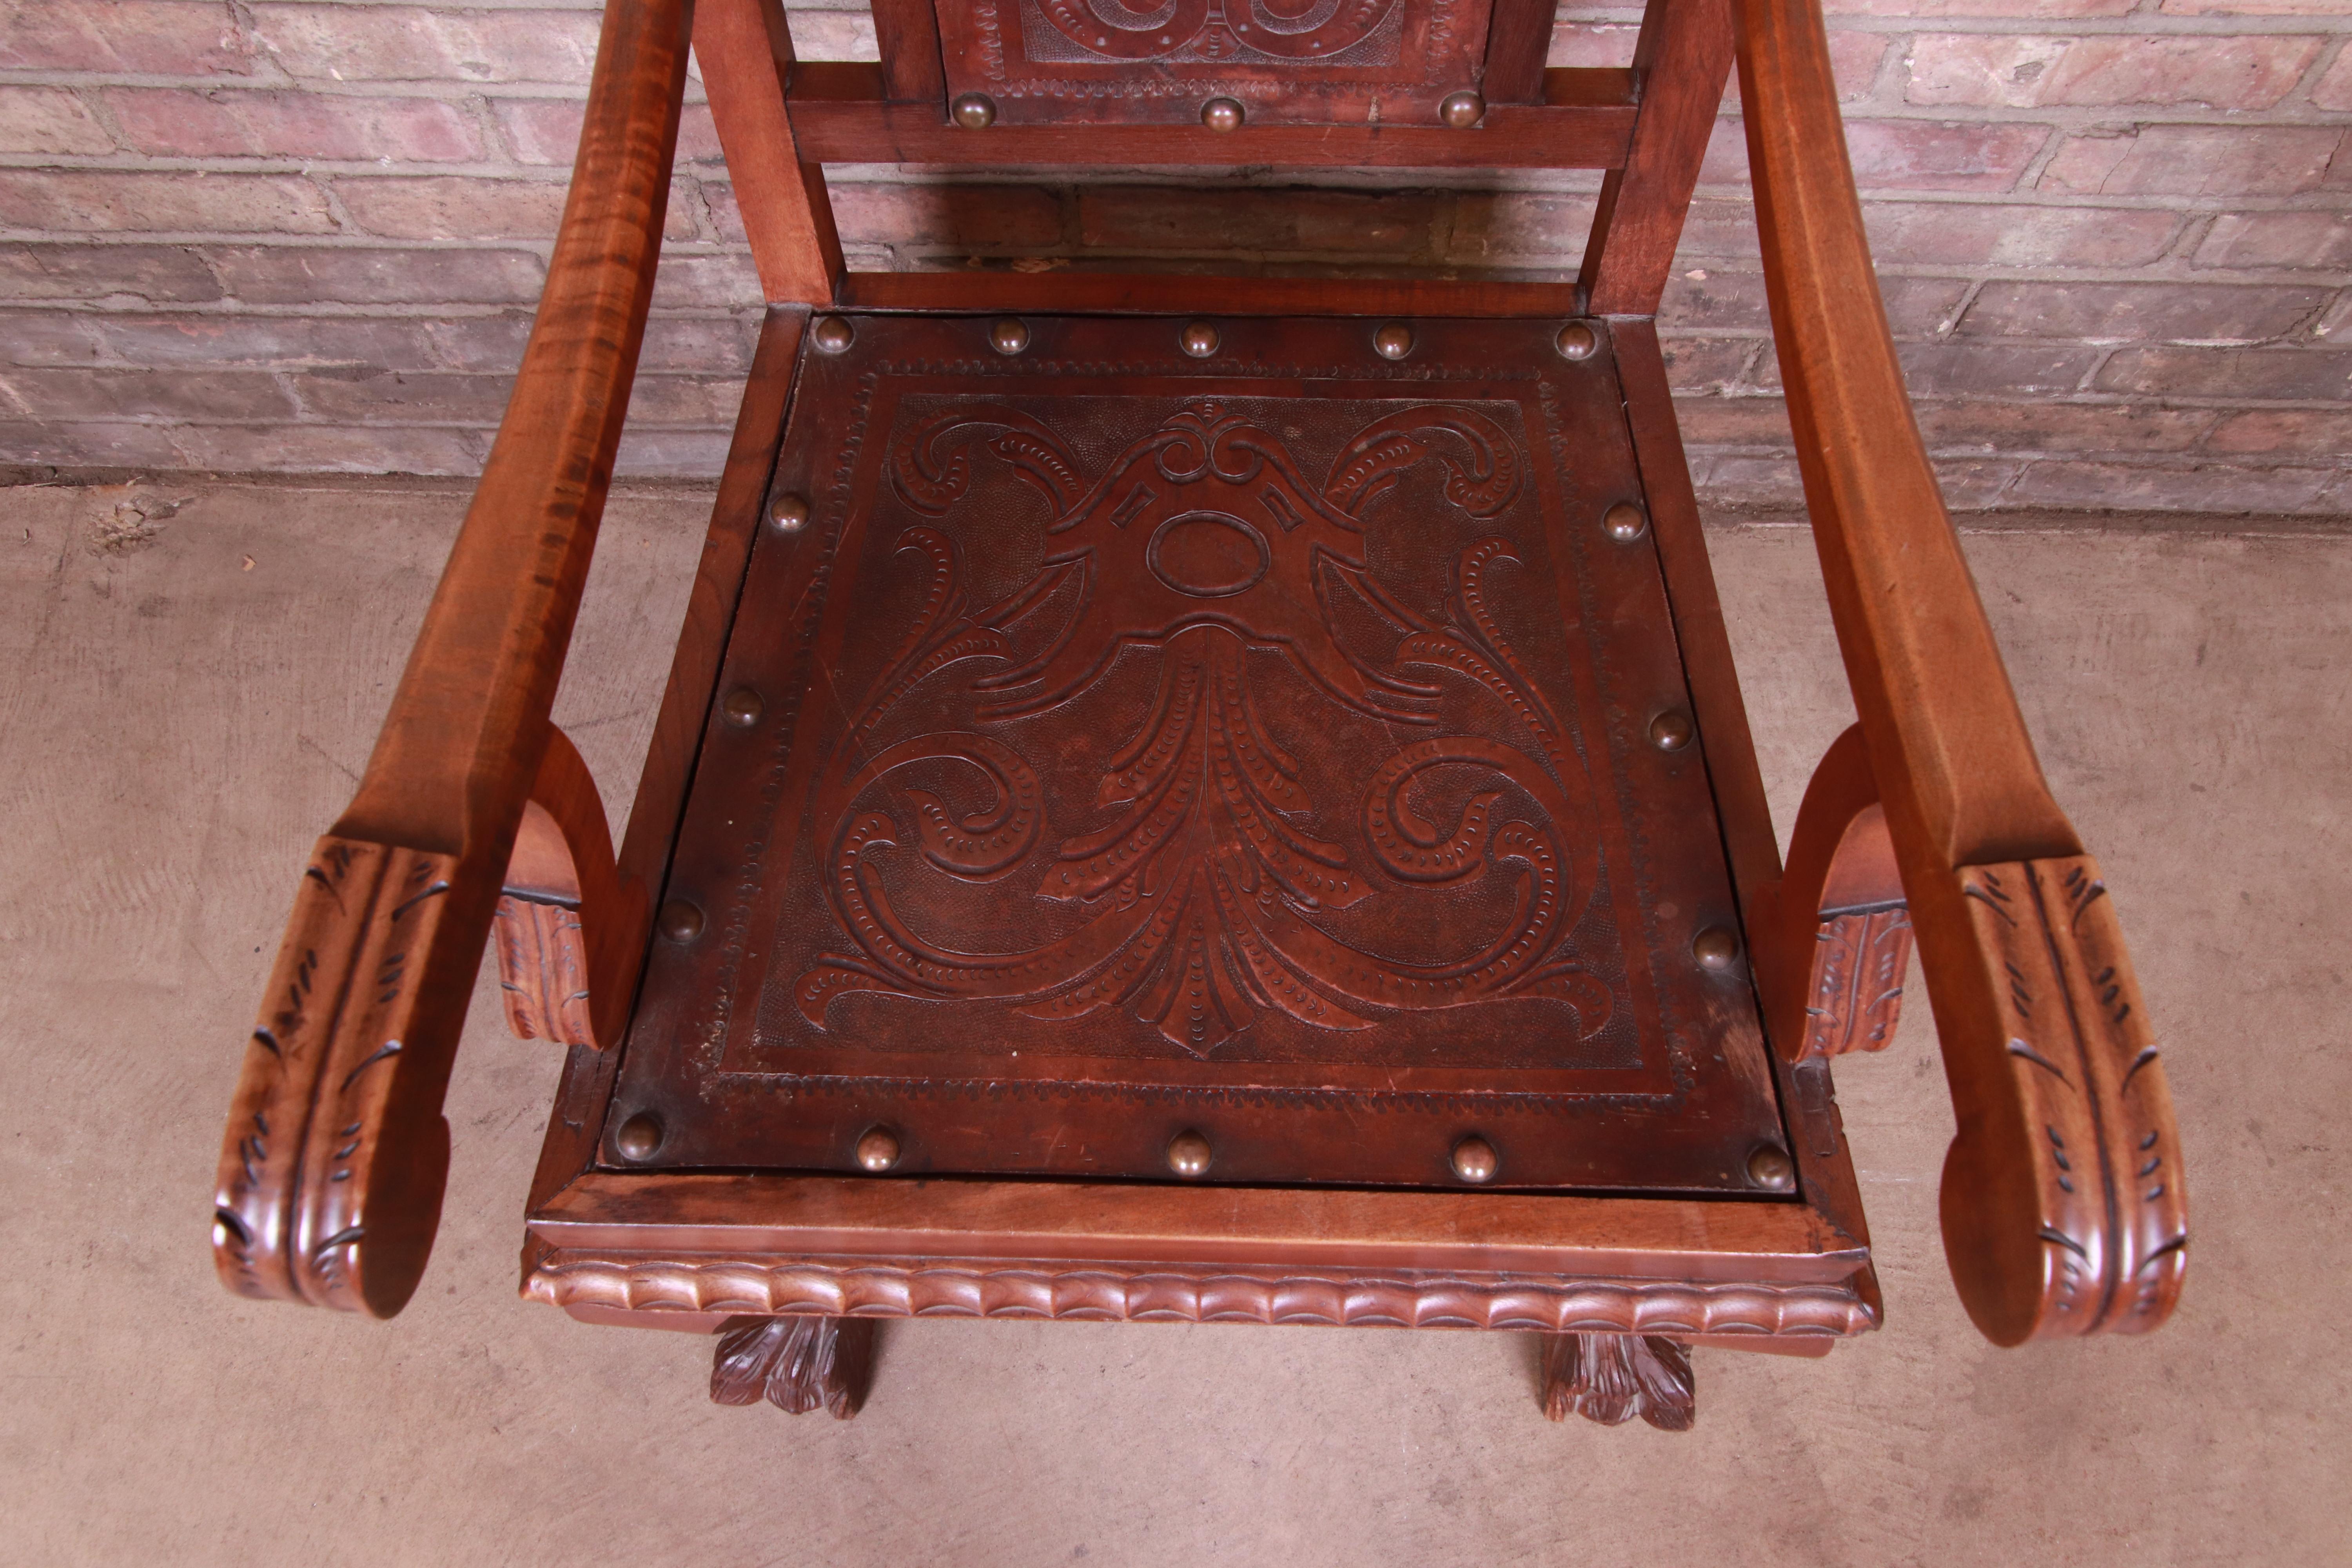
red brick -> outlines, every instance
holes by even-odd
[[[1010,185],[929,185],[845,183],[832,188],[835,219],[844,237],[868,243],[921,246],[940,251],[1047,247],[1059,243],[1063,234],[1062,206],[1052,190]]]
[[[482,141],[469,117],[455,105],[425,97],[369,98],[313,92],[113,89],[106,96],[118,123],[137,151],[174,157],[237,156],[408,162],[476,162],[483,155]]]
[[[413,303],[442,305],[535,303],[544,286],[544,265],[539,255],[519,250],[436,247],[320,247],[288,245],[211,247],[205,253],[231,295],[249,304],[278,305],[327,302],[348,305]]]
[[[361,229],[381,237],[400,239],[552,239],[559,226],[567,186],[550,181],[442,175],[339,178],[332,184],[343,207]]]
[[[1864,207],[1873,251],[1879,262],[1934,266],[1976,265],[2110,268],[2143,266],[2163,257],[2185,221],[2170,211],[2016,205],[1970,203],[1877,203]]]
[[[737,381],[750,367],[760,323],[756,312],[724,317],[650,315],[637,362],[639,374],[680,373],[726,375]],[[532,317],[519,311],[423,322],[440,363],[453,369],[510,375],[520,367]]]
[[[764,299],[749,254],[664,256],[656,273],[653,301],[655,310],[728,309],[761,304]]]
[[[1826,0],[1822,9],[1831,16],[1853,15],[1908,19],[1948,16],[2037,19],[2084,16],[2118,16],[2131,13],[2141,0]]]
[[[127,468],[167,469],[186,466],[186,456],[173,439],[173,426],[110,420],[99,421],[0,420],[0,461],[75,468]]]
[[[1557,20],[1551,33],[1547,61],[1549,67],[1563,68],[1627,68],[1632,65],[1639,30],[1638,25],[1570,20]]]
[[[2242,214],[2223,214],[2217,217],[2192,258],[2197,266],[2247,268],[2308,268],[2339,271],[2352,266],[2352,214],[2324,211],[2270,211]]]
[[[427,369],[439,363],[420,324],[410,321],[358,318],[185,313],[153,315],[107,312],[90,319],[90,330],[112,358],[133,364],[170,366],[231,366],[299,369],[326,366],[411,369]]]
[[[2051,193],[2116,195],[2161,195],[2241,196],[2301,195],[2352,181],[2352,156],[2342,157],[2347,132],[2335,126],[2222,126],[2156,124],[2134,127],[2101,128],[2072,135],[2043,168],[2035,188]]]
[[[1869,32],[1835,30],[1828,34],[1832,79],[1838,85],[1840,102],[1856,102],[1870,97],[1891,41],[1886,35]],[[1726,112],[1738,112],[1740,100],[1738,79],[1736,70],[1727,84],[1724,106]]]
[[[272,420],[289,418],[295,405],[275,375],[210,368],[195,373],[137,369],[12,369],[0,374],[17,403],[44,418]]]
[[[2332,110],[2352,110],[2352,48],[2339,53],[2311,92],[2311,102],[2318,107]]]
[[[1687,271],[1695,264],[1731,259],[1751,262],[1760,259],[1760,244],[1752,201],[1702,197],[1691,203],[1677,248],[1677,269]]]
[[[1716,393],[1744,384],[1746,370],[1758,347],[1756,340],[1748,338],[1717,339],[1668,337],[1662,342],[1662,354],[1670,384],[1678,395]]]
[[[2002,192],[2011,190],[2050,138],[2050,127],[2021,123],[1849,119],[1845,125],[1849,159],[1858,188],[1864,190]],[[1702,185],[1747,185],[1750,179],[1742,122],[1728,118],[1717,121],[1699,176]]]
[[[56,310],[26,310],[0,307],[0,353],[9,363],[23,365],[87,365],[101,358],[101,349],[91,329],[92,316],[88,313]]]
[[[642,372],[692,372],[727,375],[737,381],[750,369],[759,330],[759,320],[751,312],[726,318],[655,316],[648,321],[639,362]]]
[[[2158,9],[2166,15],[2204,16],[2343,16],[2342,6],[2334,0],[2163,0]]]
[[[494,427],[503,413],[513,383],[508,376],[462,374],[385,372],[372,367],[346,374],[315,373],[292,378],[307,416],[327,424],[450,424]]]
[[[709,479],[717,477],[723,470],[731,439],[726,432],[656,429],[628,429],[624,432],[616,457],[615,472],[630,477]]]
[[[1954,512],[1964,512],[1988,510],[2002,503],[2019,471],[2019,465],[2011,462],[1941,458],[1930,461],[1946,504]]]
[[[2048,339],[2158,339],[2185,342],[2254,342],[2278,337],[2328,302],[2329,292],[2315,289],[2185,284],[2031,283],[2003,280],[1988,283],[1979,293],[1958,326],[1962,334],[2022,336]]]
[[[2076,343],[1973,343],[1948,342],[1899,343],[1898,352],[1907,384],[1915,396],[2069,393],[2074,390],[2098,360],[2096,350]]]
[[[251,6],[257,38],[281,68],[297,79],[351,80],[539,81],[583,84],[590,75],[599,26],[595,10],[534,10],[445,11],[419,6],[264,4]]]
[[[517,162],[536,166],[570,166],[574,159],[584,116],[584,100],[574,98],[554,99],[501,99],[492,107],[505,138]],[[724,158],[708,103],[688,103],[682,108],[676,157],[688,163],[719,163]]]
[[[174,437],[186,466],[223,472],[331,471],[334,472],[468,475],[478,473],[487,446],[487,434],[449,428],[373,425],[357,427],[276,424],[265,426],[188,426],[176,428]]]
[[[1290,188],[1173,193],[1138,187],[1080,187],[1077,203],[1080,242],[1097,249],[1204,255],[1243,254],[1380,256],[1403,259],[1429,257],[1441,212],[1440,197],[1427,191],[1373,194]]]
[[[1675,406],[1681,433],[1689,446],[1716,447],[1764,447],[1780,451],[1793,450],[1794,437],[1782,399],[1769,396],[1711,397],[1677,397]]]
[[[0,8],[0,68],[148,73],[193,76],[247,75],[253,70],[251,44],[240,36],[230,6],[220,0],[110,0],[105,5],[49,2],[16,3]]]
[[[2338,474],[2334,467],[2254,468],[2240,466],[2140,466],[2087,462],[2036,462],[2029,465],[2007,499],[2011,505],[2093,510],[2200,511],[2216,513],[2294,513],[2323,510],[2325,495]]]
[[[655,374],[638,375],[633,385],[627,418],[632,424],[730,429],[738,413],[743,392],[743,378],[693,374]]]
[[[2216,411],[2055,402],[2045,398],[2027,403],[1919,401],[1916,413],[1929,449],[1940,455],[1969,450],[2005,456],[2030,452],[2120,453],[2177,453],[2193,448],[2221,416]]]
[[[1663,332],[1685,335],[1724,330],[1760,331],[1769,329],[1769,318],[1760,273],[1708,270],[1705,279],[1695,279],[1679,270],[1669,278],[1656,319]]]
[[[2078,38],[1992,35],[1928,35],[1914,41],[1907,100],[1918,104],[2026,108],[2051,105],[2200,105],[2221,109],[2272,109],[2292,89],[2322,47],[2316,38],[2286,37],[2160,37],[2119,35]]]
[[[1570,266],[1587,244],[1597,200],[1590,195],[1530,193],[1465,194],[1453,203],[1452,222],[1446,226],[1441,256],[1446,262],[1475,266],[1507,258],[1542,257]]]
[[[2250,454],[2295,456],[2352,452],[2352,409],[2325,410],[2264,410],[2232,414],[2223,419],[2206,442],[2209,450]]]
[[[1794,457],[1776,458],[1722,455],[1706,457],[1693,466],[1700,471],[1695,476],[1701,501],[1707,508],[1755,506],[1783,508],[1804,504],[1801,479]]]
[[[2121,350],[2109,358],[2095,381],[2099,390],[2165,397],[2189,396],[2229,399],[2352,400],[2352,350],[2165,347]]]
[[[76,154],[105,154],[115,151],[114,142],[89,109],[72,93],[58,88],[29,86],[0,86],[0,153]]]
[[[320,191],[299,177],[235,174],[166,174],[88,170],[0,170],[0,223],[16,228],[91,232],[326,233],[335,226]]]
[[[796,59],[875,61],[879,58],[871,13],[862,6],[848,10],[792,9],[786,16]]]
[[[206,302],[222,298],[221,287],[195,251],[181,247],[134,244],[87,244],[68,241],[0,245],[0,298],[14,300],[98,300],[126,297],[158,302]]]

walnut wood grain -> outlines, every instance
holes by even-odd
[[[549,742],[515,837],[496,912],[495,940],[509,1028],[520,1038],[548,1038],[563,1045],[606,1048],[617,1042],[628,1008],[649,924],[649,902],[642,879],[622,879],[616,868],[603,805],[593,779],[568,737],[551,726]]]
[[[1579,1332],[1546,1335],[1543,1355],[1544,1407],[1547,1417],[1558,1423],[1572,1413],[1604,1426],[1620,1426],[1638,1415],[1654,1428],[1677,1432],[1689,1430],[1695,1423],[1695,1383],[1687,1347],[1658,1335]]]
[[[1490,9],[1487,46],[1480,89],[1489,104],[1540,102],[1545,67],[1558,0],[1494,0]]]
[[[1161,1264],[1510,1272],[1517,1276],[1842,1286],[1869,1261],[1867,1250],[1805,1204],[1537,1195],[1496,1192],[1141,1185],[1080,1182],[898,1179],[710,1173],[639,1174],[599,1170],[582,1176],[532,1210],[530,1226],[549,1247],[570,1250],[732,1256],[1016,1258],[1108,1264],[1144,1260]]]
[[[693,38],[711,112],[764,296],[770,302],[823,302],[833,299],[845,267],[824,175],[815,159],[798,147],[785,105],[785,85],[795,68],[792,45],[780,0],[696,0]],[[896,88],[919,85],[919,39],[905,38]]]
[[[871,6],[883,79],[890,100],[941,107],[947,102],[948,91],[940,45],[939,16],[934,0],[874,0]]]
[[[1197,125],[996,125],[978,131],[959,127],[927,105],[892,102],[873,66],[811,62],[795,72],[787,108],[799,156],[813,162],[966,166],[1006,164],[1321,167],[1612,168],[1622,163],[1636,117],[1630,104],[1585,101],[1597,90],[1612,92],[1624,73],[1612,72],[1596,84],[1573,79],[1554,89],[1548,71],[1545,103],[1494,105],[1475,129],[1455,130],[1434,124],[1247,125],[1222,134]]]
[[[1876,1327],[1876,1310],[1847,1286],[1730,1284],[1307,1268],[1189,1268],[1113,1263],[1075,1265],[1050,1260],[977,1260],[943,1257],[767,1258],[604,1253],[562,1248],[547,1253],[525,1279],[524,1296],[549,1305],[651,1312],[1071,1319],[1102,1321],[1250,1321],[1296,1324],[1769,1336],[1785,1340],[1852,1335]]]
[[[1641,103],[1623,165],[1607,174],[1580,263],[1579,283],[1589,311],[1595,315],[1655,316],[1734,58],[1730,0],[1649,0],[1637,44],[1633,69],[1642,85]]]
[[[842,303],[872,310],[925,310],[943,311],[1076,312],[1237,316],[1341,316],[1567,317],[1574,313],[1574,289],[1562,284],[1424,279],[1232,278],[1193,275],[1072,272],[967,271],[942,273],[850,273],[844,285]]]
[[[2075,902],[2097,879],[2044,780],[1910,411],[1866,247],[1843,141],[1823,25],[1814,0],[1738,0],[1743,100],[1769,300],[1804,483],[1832,611],[1924,966],[1960,1130],[1946,1166],[1942,1206],[1948,1262],[1969,1316],[1993,1342],[2156,1327],[2176,1299],[2182,1266],[2179,1162],[2158,1068],[2129,1068],[2150,1047],[2109,900]],[[2039,1004],[2030,1016],[2016,1007],[2011,963]],[[2070,1075],[2065,1085],[2033,1083],[2036,1058]],[[2137,1199],[2125,1184],[2147,1160],[2161,1158]],[[2049,1094],[2075,1096],[2080,1113],[2057,1118]],[[1992,877],[2010,900],[1992,915]]]
[[[837,1419],[852,1419],[862,1404],[868,1385],[877,1324],[870,1319],[797,1314],[775,1317],[740,1316],[729,1319],[718,1331],[709,1393],[714,1404],[740,1406],[765,1400],[790,1414],[802,1415],[824,1408]]]
[[[679,0],[615,0],[606,10],[581,148],[542,301],[509,409],[355,800],[313,856],[225,1132],[215,1251],[225,1281],[238,1291],[389,1316],[406,1302],[428,1258],[446,1168],[448,1133],[438,1110],[515,834],[550,738],[548,719],[611,472],[657,258],[687,53],[688,7]]]

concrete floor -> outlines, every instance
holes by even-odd
[[[439,1253],[415,1304],[389,1325],[231,1299],[214,1284],[205,1236],[220,1117],[306,847],[343,804],[464,501],[448,489],[165,484],[0,490],[0,1094],[5,1203],[0,1214],[0,1562],[35,1563],[2347,1563],[2347,1241],[2346,911],[2352,907],[2352,535],[2245,538],[2003,531],[1968,541],[2053,778],[2108,871],[2166,1043],[2193,1192],[2194,1260],[2179,1317],[2156,1339],[1994,1352],[1970,1331],[1948,1287],[1934,1227],[1936,1178],[1951,1122],[1922,1005],[1892,1050],[1839,1072],[1881,1257],[1888,1326],[1820,1363],[1701,1352],[1698,1429],[1686,1436],[1542,1421],[1525,1336],[934,1321],[887,1328],[873,1400],[852,1425],[707,1404],[707,1340],[581,1326],[515,1298],[518,1216],[558,1065],[550,1047],[509,1039],[486,986],[450,1096],[457,1154]],[[706,508],[699,495],[646,493],[615,502],[559,713],[623,814]],[[1847,709],[1808,539],[1796,529],[1725,529],[1717,550],[1781,822]]]

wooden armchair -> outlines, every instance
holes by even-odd
[[[2155,1328],[2184,1270],[2185,1197],[2166,1084],[2105,886],[2046,786],[1911,416],[1865,246],[1814,0],[1652,0],[1633,70],[1544,70],[1551,7],[1538,0],[1354,0],[1306,11],[1177,3],[1171,19],[1090,0],[875,0],[882,65],[795,64],[776,0],[610,0],[570,200],[520,381],[358,795],[308,866],[226,1130],[214,1245],[232,1290],[391,1317],[417,1286],[436,1226],[449,1142],[440,1107],[478,964],[494,938],[512,1027],[570,1053],[527,1214],[523,1291],[584,1319],[719,1332],[714,1398],[854,1411],[875,1317],[942,1313],[1466,1326],[1544,1331],[1549,1414],[1687,1426],[1693,1343],[1815,1353],[1879,1321],[1868,1237],[1831,1085],[1831,1058],[1887,1042],[1916,932],[1959,1123],[1941,1188],[1947,1256],[1968,1312],[1994,1342]],[[1599,212],[1576,284],[845,271],[826,199],[825,163],[1604,168]],[[581,759],[549,718],[603,505],[653,283],[689,38],[696,47],[770,308],[648,760],[617,856]],[[1710,126],[1736,53],[1779,353],[1833,618],[1861,721],[1822,760],[1782,866],[1735,679],[1653,321]]]

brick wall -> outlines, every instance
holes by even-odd
[[[242,0],[23,0],[0,16],[0,463],[466,473],[478,466],[518,358],[560,207],[597,25],[593,4],[418,5]],[[1922,421],[1957,506],[2352,512],[2352,6],[2347,0],[1831,0],[1853,157]],[[1312,192],[1240,174],[1150,191],[1129,174],[1036,185],[986,176],[948,184],[866,168],[836,172],[836,205],[855,266],[901,268],[1024,264],[1555,277],[1574,269],[1598,179],[1583,175],[1485,177],[1370,195],[1394,177],[1327,180]],[[1767,327],[1735,100],[1719,124],[1664,318],[1702,489],[1725,504],[1788,503],[1797,491]],[[715,473],[751,342],[759,296],[708,114],[687,118],[663,272],[623,464],[638,474]],[[1554,64],[1620,64],[1629,58],[1639,9],[1569,7],[1554,40]],[[863,9],[795,12],[794,33],[809,58],[872,58]]]

